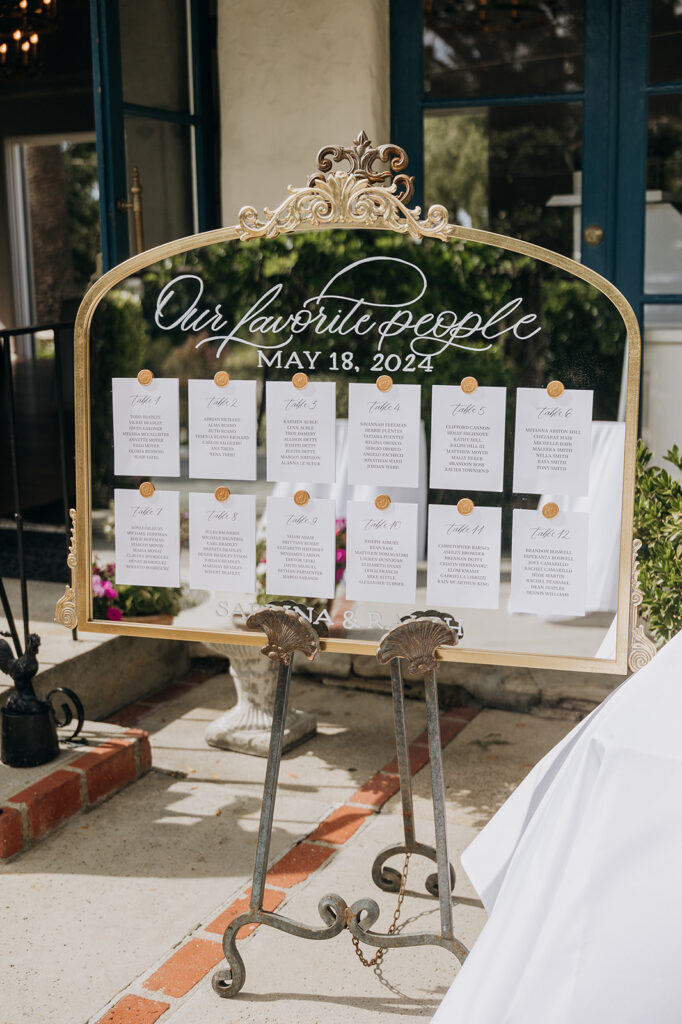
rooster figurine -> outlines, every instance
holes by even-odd
[[[32,633],[27,636],[25,653],[18,657],[14,657],[11,648],[6,640],[0,639],[0,671],[10,676],[14,682],[15,690],[9,697],[6,704],[7,710],[19,714],[33,714],[39,712],[43,703],[37,697],[34,690],[32,681],[38,670],[37,652],[40,646],[41,640],[39,635]]]

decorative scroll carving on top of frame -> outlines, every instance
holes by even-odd
[[[633,541],[631,581],[630,628],[628,663],[630,670],[635,672],[642,668],[654,657],[656,650],[654,643],[647,636],[643,625],[639,620],[639,607],[642,601],[642,593],[639,586],[638,563],[638,552],[642,545],[642,541],[636,537]]]
[[[392,183],[396,185],[396,195],[401,202],[406,203],[411,200],[414,192],[414,176],[397,173],[405,169],[409,161],[405,150],[393,144],[386,144],[376,147],[372,145],[365,132],[361,131],[350,147],[338,146],[327,146],[318,152],[317,162],[318,170],[308,178],[308,187],[327,180],[327,175],[332,169],[334,163],[348,162],[350,173],[357,179],[365,179],[368,184],[388,186]],[[376,166],[377,161],[387,165],[382,168]]]
[[[71,630],[77,628],[76,590],[77,551],[76,538],[76,509],[69,509],[71,521],[71,536],[69,552],[67,558],[67,563],[71,572],[71,585],[66,585],[64,594],[57,602],[55,612],[55,622]]]
[[[449,238],[448,214],[444,206],[436,205],[430,207],[425,218],[421,219],[421,207],[409,208],[406,204],[411,193],[411,180],[405,175],[399,175],[388,184],[377,184],[377,180],[392,178],[392,169],[380,171],[373,167],[375,159],[388,160],[389,168],[400,169],[405,165],[402,161],[403,150],[392,146],[371,147],[368,139],[361,152],[360,145],[364,132],[351,147],[327,147],[319,152],[319,166],[325,168],[310,177],[306,187],[289,186],[289,195],[274,211],[266,207],[262,219],[254,207],[243,207],[238,216],[239,238],[243,240],[260,237],[273,238],[302,227],[318,228],[339,225],[391,230],[418,239],[424,237]],[[352,170],[325,170],[332,165],[326,154],[332,154],[335,159],[348,159]]]

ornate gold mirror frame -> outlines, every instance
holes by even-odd
[[[483,664],[620,673],[641,668],[656,652],[638,620],[638,607],[641,601],[637,575],[637,552],[641,542],[632,538],[636,441],[640,362],[640,333],[636,316],[624,296],[608,281],[590,269],[558,253],[518,239],[449,223],[447,210],[438,204],[430,207],[422,219],[420,207],[408,207],[413,191],[413,179],[403,173],[408,161],[405,151],[393,145],[373,147],[363,131],[350,147],[327,147],[318,153],[318,168],[304,187],[289,187],[286,199],[274,210],[265,208],[262,217],[253,206],[242,207],[236,225],[175,240],[135,256],[106,273],[87,293],[77,314],[74,337],[77,511],[72,511],[72,538],[68,563],[73,581],[57,604],[56,621],[71,629],[77,625],[82,631],[261,646],[263,634],[93,620],[91,581],[90,399],[89,332],[97,305],[112,287],[154,262],[218,242],[276,237],[281,234],[324,229],[361,229],[390,231],[416,238],[472,241],[518,253],[559,268],[593,286],[613,303],[625,323],[627,351],[627,385],[625,423],[625,447],[618,592],[616,656],[614,660],[528,653],[470,650],[460,647],[440,650],[442,659]],[[331,637],[320,642],[324,650],[375,655],[378,643]],[[346,170],[334,166],[346,162]]]

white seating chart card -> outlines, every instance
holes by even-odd
[[[385,511],[378,511],[373,502],[349,501],[347,505],[346,596],[349,600],[397,603],[410,603],[416,600],[417,538],[417,504],[393,502]]]
[[[495,609],[499,607],[500,561],[501,547],[501,507],[476,507],[468,514],[462,514],[455,505],[430,505],[429,512],[427,582],[427,602],[434,607]]]
[[[503,485],[506,399],[506,387],[479,387],[471,393],[465,393],[460,386],[432,385],[430,487],[457,490],[502,491]]]
[[[266,591],[272,595],[286,597],[333,598],[335,591],[335,519],[336,505],[334,499],[310,499],[305,505],[297,506],[292,497],[271,497],[267,501]]]
[[[394,385],[387,391],[380,391],[375,384],[361,384],[349,383],[349,450],[348,481],[349,485],[363,485],[417,487],[419,483],[419,442],[421,385]]]
[[[178,491],[156,491],[149,497],[142,497],[137,489],[118,489],[114,490],[115,506],[115,541],[116,583],[144,586],[155,586],[176,588],[180,586],[180,520]]]
[[[171,477],[180,475],[179,430],[179,386],[177,378],[153,379],[146,385],[142,385],[137,378],[112,378],[114,445],[114,473],[118,476],[152,476]]]
[[[550,397],[545,388],[517,388],[513,490],[517,493],[537,493],[552,492],[562,495],[584,495],[588,493],[591,446],[593,392],[589,390],[565,390],[556,398]]]
[[[230,380],[226,386],[219,386],[212,380],[190,379],[188,385],[189,476],[195,478],[241,480],[255,480],[257,476],[256,447],[256,380]]]
[[[266,382],[267,464],[267,480],[278,482],[334,483],[336,462],[335,449],[335,427],[336,385],[332,382],[308,382],[305,387],[299,389],[291,382],[270,382]]]
[[[211,493],[189,492],[189,528],[190,588],[243,593],[255,592],[256,509],[255,496],[231,494],[226,501],[220,501]]]
[[[584,616],[586,604],[588,528],[588,514],[580,512],[559,512],[554,518],[546,519],[540,510],[514,509],[513,516],[511,585],[510,611],[546,615]]]

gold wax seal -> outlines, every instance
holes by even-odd
[[[543,516],[548,519],[552,519],[556,517],[559,513],[559,509],[558,505],[554,502],[548,502],[543,506],[542,511]]]
[[[225,502],[230,496],[230,491],[228,487],[224,486],[220,486],[215,489],[214,494],[215,499],[220,502]]]
[[[229,373],[223,370],[216,372],[213,378],[215,385],[221,388],[225,387],[229,383],[230,379]]]
[[[564,386],[562,382],[557,380],[552,380],[548,385],[546,390],[549,396],[556,399],[562,395],[564,391]]]
[[[298,490],[293,497],[295,504],[299,506],[303,506],[307,504],[310,499],[309,493],[305,490]]]
[[[381,494],[377,496],[374,503],[376,508],[381,511],[385,510],[391,505],[391,500],[389,496],[385,494]]]
[[[473,511],[475,506],[473,501],[469,498],[461,498],[457,504],[457,508],[460,514],[464,516],[470,515]]]
[[[139,491],[140,495],[144,498],[150,498],[154,494],[155,490],[154,484],[149,481],[147,481],[142,483],[139,487]]]
[[[306,387],[308,383],[308,379],[307,375],[303,372],[298,372],[293,376],[292,381],[293,386],[298,389],[302,389]]]
[[[461,387],[462,391],[466,394],[470,394],[474,392],[478,387],[478,381],[472,376],[466,376],[461,382]]]
[[[153,377],[153,373],[148,369],[143,369],[138,372],[137,377],[138,383],[143,386],[147,386],[152,383]]]
[[[388,375],[382,375],[377,378],[376,383],[377,388],[381,391],[386,392],[390,390],[393,385],[393,379]]]

